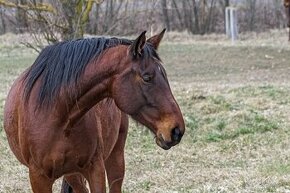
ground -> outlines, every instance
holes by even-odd
[[[153,136],[146,129],[131,122],[126,148],[126,174],[123,189],[124,193],[143,193],[148,192],[152,193],[233,192],[290,192],[290,72],[290,45],[287,41],[287,31],[272,31],[261,34],[242,34],[238,42],[233,43],[221,35],[198,36],[176,33],[168,33],[160,48],[160,55],[163,60],[175,96],[182,110],[186,123],[186,133],[181,143],[167,151],[162,150],[155,144]],[[16,37],[12,35],[0,36],[0,123],[3,119],[3,107],[8,90],[16,76],[32,63],[36,56],[33,51],[22,47],[19,43],[23,37]],[[0,130],[0,192],[7,193],[31,192],[26,168],[19,164],[10,150],[1,123]],[[59,182],[53,188],[58,192]]]

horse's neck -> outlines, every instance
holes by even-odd
[[[67,107],[68,111],[67,123],[64,127],[69,128],[74,124],[91,108],[103,99],[110,96],[110,85],[114,76],[121,71],[125,67],[122,63],[122,58],[125,58],[123,54],[127,54],[127,50],[126,46],[120,46],[114,47],[109,49],[105,51],[106,52],[95,61],[90,63],[87,67],[84,73],[80,82],[79,88],[82,90],[77,98],[70,102],[65,104],[71,104]]]

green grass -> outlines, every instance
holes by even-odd
[[[255,113],[253,113],[246,115],[242,115],[240,120],[234,120],[238,122],[239,122],[238,127],[233,129],[229,131],[225,131],[226,123],[223,121],[218,123],[217,127],[213,130],[207,134],[206,139],[207,141],[211,141],[216,142],[222,140],[226,140],[233,139],[240,136],[240,135],[253,134],[268,132],[270,132],[274,130],[279,129],[278,123],[272,120],[269,120],[263,116]]]
[[[190,97],[191,93],[189,93],[188,102],[182,103],[185,108],[185,118],[189,134],[193,137],[210,142],[215,142],[223,140],[233,140],[241,135],[265,133],[266,132],[272,132],[283,128],[280,120],[283,116],[274,113],[275,109],[279,107],[284,107],[285,102],[281,104],[281,101],[286,101],[289,97],[290,90],[286,88],[283,89],[272,86],[260,86],[256,87],[250,86],[252,87],[242,87],[233,89],[223,90],[222,93],[207,96],[200,100],[195,97]],[[283,112],[284,116],[287,116],[287,112]],[[274,112],[273,116],[267,115]]]
[[[261,172],[263,172],[268,175],[271,174],[286,175],[290,173],[290,162],[283,163],[276,161],[278,162],[270,163],[269,164],[264,166],[265,167],[260,168]]]

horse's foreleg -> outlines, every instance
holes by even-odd
[[[89,193],[88,188],[87,190],[86,185],[84,177],[80,174],[75,174],[73,175],[65,176],[63,180],[62,193]],[[70,189],[71,186],[72,192]]]
[[[122,185],[125,172],[124,150],[121,146],[119,147],[117,147],[118,143],[117,143],[113,151],[105,163],[106,171],[108,180],[109,188],[109,192],[112,193],[121,193]]]
[[[32,188],[33,192],[36,193],[52,193],[52,187],[54,180],[53,180],[42,174],[34,167],[29,167],[29,173],[30,181]]]
[[[123,116],[120,130],[117,143],[116,143],[114,148],[110,155],[107,159],[105,163],[105,166],[108,180],[110,193],[121,193],[122,185],[124,177],[125,171],[124,149],[127,135],[128,125],[128,121],[127,117]]]
[[[83,174],[88,182],[89,183],[90,191],[92,193],[105,193],[105,169],[104,162],[102,158],[102,156],[100,156],[95,162],[91,164],[91,165]]]

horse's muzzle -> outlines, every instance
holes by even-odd
[[[172,129],[171,136],[172,142],[175,142],[179,143],[180,142],[183,135],[181,131],[177,126],[176,128]]]
[[[180,129],[176,127],[177,128],[172,129],[171,134],[171,141],[165,141],[162,135],[162,134],[156,137],[156,141],[157,145],[161,147],[161,148],[165,150],[169,150],[171,147],[176,145],[180,142],[183,135],[183,134]]]

